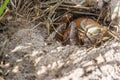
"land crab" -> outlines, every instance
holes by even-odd
[[[89,44],[98,45],[102,42],[106,41],[112,37],[110,33],[108,28],[99,24],[99,23],[92,19],[88,18],[78,18],[70,22],[71,21],[69,21],[72,16],[70,15],[72,14],[66,14],[60,21],[62,22],[57,28],[55,32],[54,38],[58,41],[62,43],[64,45],[68,44],[75,45],[82,45],[86,43]]]

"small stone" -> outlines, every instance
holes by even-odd
[[[0,75],[0,80],[6,80],[4,79],[3,79]]]

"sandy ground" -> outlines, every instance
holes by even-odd
[[[6,74],[5,80],[119,80],[120,78],[120,44],[118,41],[114,40],[106,42],[106,43],[99,47],[98,48],[88,49],[84,47],[73,46],[69,45],[63,46],[58,42],[54,42],[50,44],[47,41],[46,43],[45,28],[41,26],[40,26],[34,29],[32,27],[25,29],[18,30],[11,38],[8,43],[5,50],[7,54],[6,55],[5,60],[4,71]]]
[[[5,65],[1,67],[3,68],[3,70],[4,76],[3,76],[5,80],[120,80],[120,42],[116,40],[111,40],[105,43],[99,47],[89,49],[84,47],[67,45],[66,46],[62,46],[59,42],[53,40],[50,44],[46,39],[48,36],[47,37],[47,32],[44,26],[39,26],[35,28],[33,27],[36,25],[30,25],[28,26],[27,26],[22,29],[16,31],[10,38],[7,42],[7,43],[4,50],[4,56],[5,54],[4,61]],[[1,34],[2,38],[4,38],[3,35],[5,34]]]

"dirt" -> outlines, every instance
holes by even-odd
[[[99,80],[109,80],[118,80],[120,79],[120,75],[119,70],[120,70],[119,66],[120,58],[120,48],[120,44],[118,41],[114,40],[109,41],[97,48],[88,49],[84,47],[74,46],[69,45],[63,46],[59,42],[55,41],[54,41],[50,44],[46,41],[47,33],[45,35],[45,32],[47,32],[45,27],[43,26],[39,26],[35,28],[34,28],[34,24],[33,26],[21,29],[17,31],[12,35],[5,48],[5,63],[3,67],[4,69],[5,76],[5,80]]]
[[[4,57],[2,57],[3,63],[4,64],[0,66],[2,71],[1,70],[2,75],[0,80],[50,80],[120,80],[120,42],[114,39],[108,41],[96,48],[92,47],[93,48],[88,48],[81,46],[77,46],[67,45],[65,46],[61,45],[61,43],[54,40],[50,40],[52,36],[53,35],[48,36],[46,27],[44,26],[37,26],[36,28],[34,24],[24,25],[24,26],[20,23],[21,24],[19,25],[13,25],[15,26],[11,29],[15,29],[14,31],[10,33],[9,39],[6,40],[6,44],[2,50],[1,52],[4,52]],[[3,35],[7,35],[9,33],[1,33],[0,36],[0,43],[4,43],[4,40],[7,38]],[[49,39],[50,42],[46,41]],[[1,53],[0,53],[1,56],[3,54]],[[18,24],[19,24],[19,23],[15,23]]]

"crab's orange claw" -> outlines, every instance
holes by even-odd
[[[55,37],[56,40],[60,41],[64,40],[63,39],[64,30],[66,29],[66,23],[64,23],[59,26],[58,27],[56,30]]]
[[[79,44],[82,45],[84,44],[84,34],[79,32],[78,31],[77,37]]]
[[[64,22],[69,22],[73,15],[69,13],[65,15],[66,19]]]
[[[72,19],[72,14],[68,13],[66,14],[55,22],[59,22],[62,23],[66,23],[70,22],[71,17]]]

